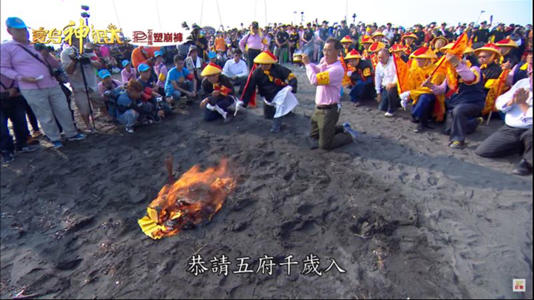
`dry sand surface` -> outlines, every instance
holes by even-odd
[[[315,90],[308,82],[302,69],[295,68],[299,82],[298,98],[301,103],[293,116],[285,118],[285,127],[280,134],[269,134],[271,122],[262,118],[262,108],[251,109],[230,124],[202,122],[199,106],[188,107],[162,123],[137,129],[131,136],[121,129],[106,128],[82,142],[68,142],[61,150],[54,150],[45,141],[40,152],[21,155],[9,166],[1,168],[1,298],[8,298],[25,288],[25,293],[48,298],[212,298],[286,297],[295,298],[532,298],[532,177],[510,175],[520,156],[494,160],[477,157],[473,151],[481,141],[503,123],[497,119],[468,137],[469,147],[463,151],[448,149],[447,140],[437,129],[416,135],[407,112],[399,112],[395,118],[386,119],[373,102],[357,108],[345,100],[340,122],[348,121],[362,133],[355,143],[333,151],[309,150],[304,139],[308,131]],[[237,180],[237,187],[211,223],[156,241],[144,235],[137,223],[167,179],[163,158],[169,153],[173,155],[177,175],[197,164],[206,167],[215,165],[224,157],[230,158]],[[302,274],[305,259],[310,253],[319,257],[322,276]],[[222,255],[229,257],[229,275],[213,274],[209,260]],[[208,270],[196,277],[186,270],[193,254],[201,255]],[[273,256],[273,275],[257,273],[260,257]],[[527,293],[512,293],[512,278],[525,278],[527,283]],[[241,257],[247,257],[253,274],[234,274]],[[281,265],[290,254],[297,263],[289,276]],[[324,273],[333,258],[346,273],[340,273],[335,267]]]

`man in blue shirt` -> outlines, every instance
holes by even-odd
[[[180,97],[184,94],[190,98],[196,97],[197,82],[192,73],[188,69],[184,67],[184,59],[179,55],[174,55],[174,62],[175,66],[168,72],[165,84],[165,94],[167,98],[171,97],[174,101],[178,101]]]

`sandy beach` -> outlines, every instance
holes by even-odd
[[[521,156],[493,159],[478,157],[473,151],[487,136],[503,124],[497,118],[467,137],[468,146],[464,151],[447,148],[448,137],[441,134],[439,128],[416,135],[408,112],[399,111],[394,118],[386,119],[373,102],[357,107],[345,99],[340,122],[348,121],[360,134],[355,143],[332,151],[310,150],[305,142],[314,105],[315,88],[310,85],[302,68],[293,67],[298,79],[300,104],[293,115],[284,119],[285,128],[278,134],[268,133],[272,121],[264,119],[261,105],[240,115],[230,124],[202,122],[202,112],[196,104],[158,124],[138,128],[133,136],[125,133],[122,127],[114,128],[97,123],[100,133],[80,142],[66,142],[63,148],[55,150],[43,139],[41,151],[20,155],[7,167],[1,167],[1,254],[0,298],[10,298],[25,288],[24,294],[44,298],[407,298],[532,298],[532,176],[521,177],[510,174]],[[168,154],[174,157],[176,174],[181,174],[196,164],[209,168],[228,157],[237,180],[237,187],[211,222],[160,240],[152,240],[143,233],[137,223],[168,178],[163,161]],[[212,272],[211,259],[225,255],[230,263],[228,276]],[[192,255],[201,255],[207,270],[196,276],[188,271]],[[321,260],[316,273],[303,274],[306,257],[312,254]],[[272,275],[257,272],[261,257],[274,257]],[[514,293],[511,286],[514,278],[526,279],[527,293]],[[237,274],[239,258],[246,258],[252,273]],[[290,254],[296,263],[288,276],[286,266],[282,265]],[[344,273],[334,267],[326,272],[333,258]]]

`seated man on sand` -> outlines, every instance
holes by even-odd
[[[532,174],[532,119],[533,115],[532,110],[532,70],[527,78],[520,80],[507,92],[497,98],[496,107],[500,110],[506,113],[505,118],[505,125],[491,135],[478,146],[475,153],[484,157],[499,157],[517,153],[522,153],[523,158],[512,173],[523,176]],[[532,56],[530,56],[531,62],[532,65]]]
[[[165,86],[165,95],[167,98],[172,97],[173,100],[177,102],[183,94],[190,98],[196,97],[196,91],[197,81],[194,76],[184,65],[184,59],[178,54],[174,56],[174,61],[175,67],[171,68],[167,75]],[[188,101],[192,104],[192,99]]]

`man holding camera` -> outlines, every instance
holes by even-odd
[[[68,75],[76,105],[89,133],[94,133],[96,130],[89,120],[89,114],[93,119],[90,101],[97,101],[97,84],[96,71],[102,67],[102,64],[94,52],[92,43],[85,43],[83,54],[78,50],[79,40],[73,36],[72,39],[71,47],[64,49],[61,54],[61,62]]]
[[[51,66],[47,63],[45,58],[30,45],[29,40],[29,33],[25,24],[21,19],[15,17],[11,17],[6,20],[6,26],[9,33],[14,40],[3,44],[0,47],[1,56],[0,71],[3,75],[18,82],[21,93],[27,101],[36,115],[41,125],[44,132],[57,149],[62,147],[61,136],[55,120],[57,119],[66,135],[70,141],[85,139],[85,135],[78,133],[71,116],[65,96],[60,87],[57,80],[53,77]]]

